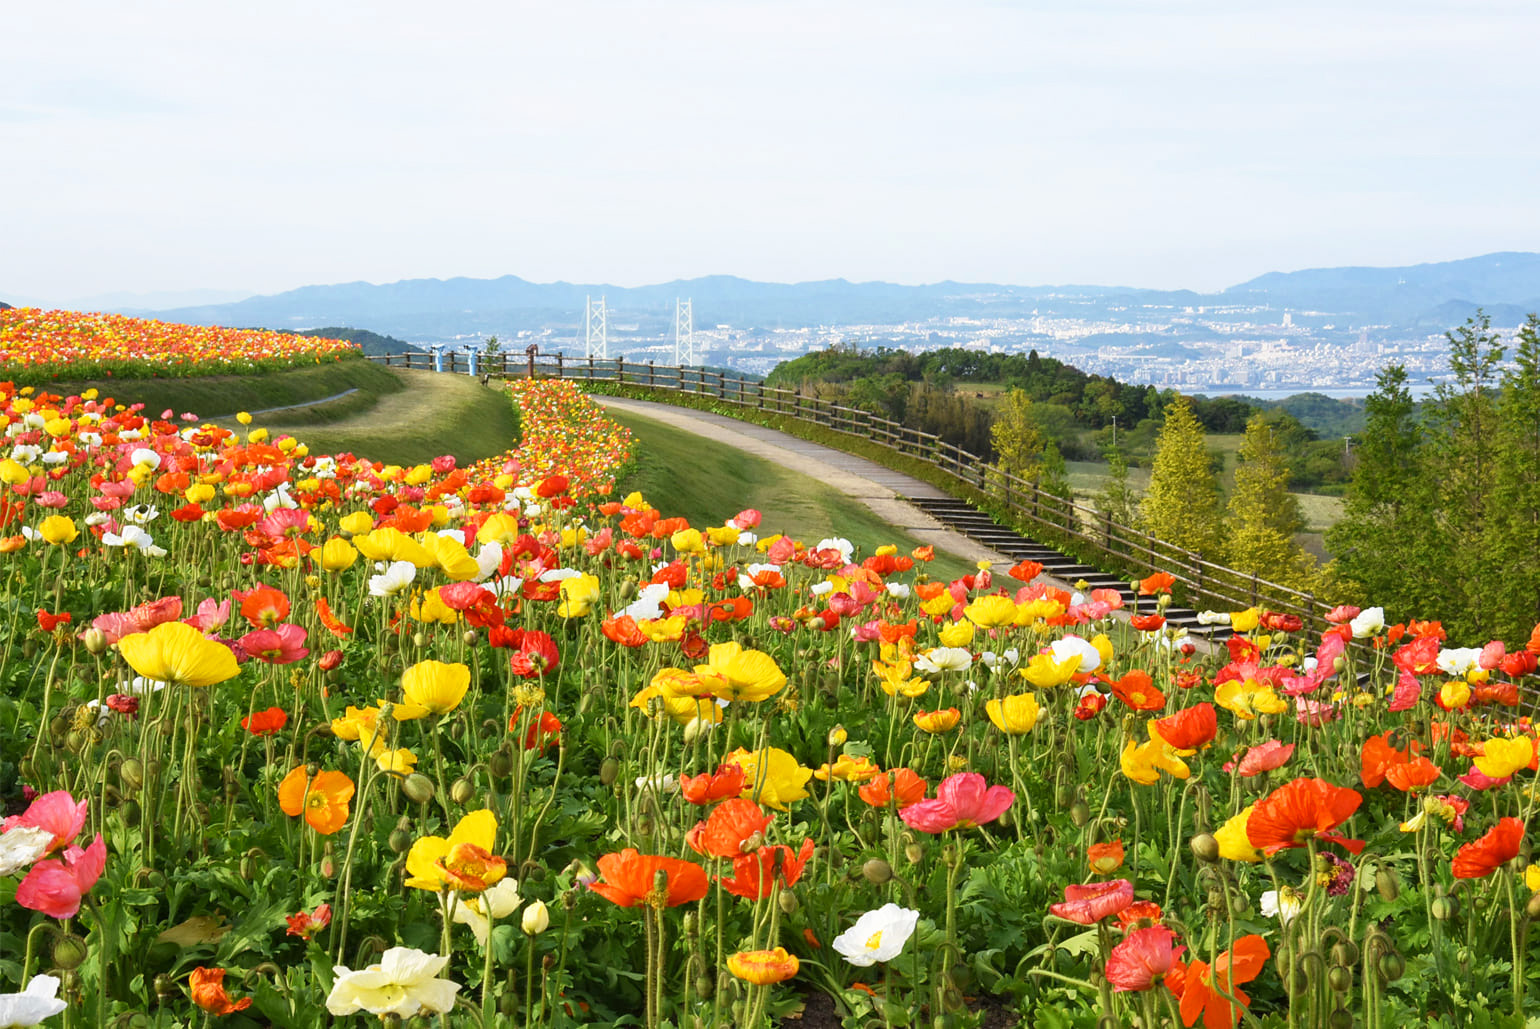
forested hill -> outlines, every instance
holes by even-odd
[[[307,337],[345,340],[359,345],[366,356],[394,355],[412,351],[412,345],[394,337],[363,329],[339,327],[326,327],[299,331],[292,334]]]

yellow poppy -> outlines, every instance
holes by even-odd
[[[1231,818],[1218,830],[1213,834],[1219,845],[1219,856],[1227,860],[1255,863],[1262,861],[1264,856],[1261,851],[1250,843],[1247,831],[1247,823],[1255,807],[1253,803]]]
[[[1529,766],[1534,757],[1534,742],[1529,736],[1519,736],[1511,739],[1495,738],[1487,740],[1483,747],[1483,754],[1474,758],[1474,764],[1481,773],[1491,778],[1498,779],[1506,778]]]
[[[433,836],[422,837],[415,841],[408,854],[406,886],[426,890],[441,891],[451,886],[452,877],[445,867],[445,860],[455,848],[469,846],[489,855],[495,846],[497,823],[496,815],[488,808],[466,814],[460,819],[448,838]],[[502,878],[500,873],[482,880],[484,888]]]
[[[358,550],[342,537],[332,537],[320,549],[319,563],[324,570],[330,572],[344,571],[355,563],[359,555]]]
[[[62,515],[54,515],[43,519],[38,525],[37,532],[44,541],[52,545],[59,545],[71,542],[78,537],[79,531],[74,521],[70,517]]]
[[[422,537],[421,547],[432,557],[432,563],[440,569],[453,581],[467,581],[477,578],[481,573],[481,568],[462,543],[452,538],[429,532]]]
[[[961,714],[957,708],[947,708],[933,711],[916,713],[913,717],[914,724],[923,731],[933,735],[943,734],[949,732],[957,726],[960,720]]]
[[[227,680],[239,675],[239,667],[233,653],[223,644],[207,639],[196,629],[182,622],[173,621],[159,624],[147,632],[123,636],[118,643],[119,651],[136,673],[148,679],[204,688]]]
[[[778,748],[771,747],[752,753],[740,747],[726,757],[726,762],[738,765],[744,772],[745,787],[741,795],[778,810],[787,811],[790,804],[809,795],[805,787],[813,773],[811,769],[801,766],[791,754]]]
[[[1019,672],[1022,677],[1038,688],[1048,688],[1066,683],[1078,672],[1083,658],[1078,652],[1068,653],[1063,659],[1057,659],[1052,651],[1045,651],[1032,657]]]
[[[557,609],[557,614],[564,618],[572,618],[583,617],[590,613],[600,598],[601,592],[598,578],[590,574],[582,574],[561,580],[559,590],[562,599]]]
[[[992,723],[1001,731],[1009,735],[1021,735],[1032,731],[1040,717],[1040,707],[1035,694],[1027,693],[989,700],[986,704],[986,713]]]
[[[1252,720],[1262,714],[1279,714],[1289,709],[1286,700],[1277,696],[1270,684],[1253,679],[1242,680],[1231,679],[1215,688],[1214,701],[1243,720]]]
[[[975,626],[972,621],[964,620],[946,625],[938,631],[938,640],[943,646],[957,648],[967,647],[973,640],[975,632]]]
[[[726,700],[762,701],[780,691],[786,685],[786,677],[771,656],[756,650],[745,650],[736,641],[711,645],[708,657],[708,664],[694,667],[696,674],[717,676],[724,685],[714,691],[714,695]]]
[[[1153,737],[1141,745],[1130,739],[1120,756],[1120,767],[1124,774],[1134,782],[1144,785],[1154,785],[1159,779],[1159,772],[1164,771],[1176,778],[1186,780],[1190,775],[1190,769],[1171,746],[1158,736]]]
[[[405,702],[394,707],[393,714],[398,721],[422,717],[426,714],[442,715],[455,709],[460,703],[468,689],[470,681],[470,668],[463,663],[446,663],[429,660],[417,663],[403,672],[401,682]]]
[[[982,628],[993,628],[1014,624],[1017,614],[1017,606],[1012,597],[996,594],[978,598],[964,608],[964,616],[971,622]]]

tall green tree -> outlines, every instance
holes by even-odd
[[[1157,439],[1149,486],[1142,501],[1141,510],[1146,530],[1158,538],[1211,559],[1222,554],[1222,542],[1219,485],[1211,467],[1203,430],[1194,415],[1189,400],[1180,394],[1165,407],[1165,419]]]
[[[1008,390],[996,413],[989,432],[998,467],[1003,471],[1036,484],[1042,476],[1043,458],[1046,440],[1033,414],[1033,401],[1024,390],[1013,388]]]
[[[1115,523],[1126,526],[1137,526],[1139,519],[1139,499],[1129,480],[1127,461],[1115,446],[1107,450],[1108,474],[1106,482],[1095,498],[1097,509]]]
[[[1437,491],[1425,437],[1404,365],[1392,364],[1379,371],[1375,391],[1366,398],[1366,425],[1354,451],[1352,477],[1344,499],[1343,517],[1326,534],[1326,545],[1334,556],[1332,568],[1338,579],[1350,587],[1360,603],[1384,607],[1391,621],[1415,617],[1435,617],[1445,596],[1440,537],[1436,513]]]
[[[1540,484],[1540,317],[1532,313],[1518,334],[1514,352],[1514,366],[1502,375],[1497,425],[1497,459],[1491,498],[1488,537],[1484,549],[1492,564],[1488,591],[1491,602],[1493,634],[1513,644],[1526,640],[1540,617]]]
[[[1434,399],[1428,406],[1428,439],[1431,473],[1437,486],[1438,537],[1437,549],[1446,590],[1442,618],[1453,635],[1469,639],[1492,632],[1493,606],[1489,592],[1497,565],[1488,549],[1493,537],[1493,492],[1498,475],[1499,372],[1505,349],[1500,335],[1491,331],[1489,316],[1480,311],[1463,326],[1447,334],[1450,376],[1435,389]]]
[[[1247,422],[1225,516],[1226,558],[1231,567],[1295,589],[1307,589],[1314,565],[1314,559],[1296,543],[1294,537],[1305,525],[1297,498],[1287,490],[1288,467],[1273,425],[1256,413]]]

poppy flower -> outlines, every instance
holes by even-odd
[[[89,811],[89,800],[75,801],[69,792],[61,790],[36,796],[23,813],[5,818],[0,831],[7,832],[20,828],[39,828],[52,836],[44,855],[68,847],[84,827]]]
[[[928,783],[909,768],[900,768],[879,775],[861,786],[858,791],[860,798],[870,806],[884,808],[893,802],[900,811],[923,800],[928,787]]]
[[[1426,757],[1417,757],[1408,761],[1392,765],[1386,772],[1386,781],[1402,792],[1411,792],[1430,785],[1439,778],[1441,769]]]
[[[452,889],[463,892],[480,893],[503,878],[506,873],[506,862],[491,853],[496,841],[497,819],[490,809],[480,809],[460,818],[449,837],[428,836],[417,839],[408,853],[406,887],[437,891]]]
[[[239,674],[239,665],[229,647],[207,638],[195,628],[178,621],[168,621],[156,625],[147,632],[133,632],[120,638],[117,645],[120,653],[137,674],[145,678],[162,682],[173,682],[192,687],[205,687],[225,681]]]
[[[449,963],[449,956],[433,955],[408,947],[392,947],[382,953],[378,963],[356,970],[339,965],[334,968],[335,980],[326,1001],[328,1011],[335,1016],[364,1011],[378,1015],[393,1014],[406,1018],[429,1013],[443,1014],[453,1009],[459,984],[435,976]]]
[[[548,711],[542,711],[537,719],[533,720],[526,728],[523,741],[523,750],[542,750],[557,742],[564,725],[557,716]],[[509,729],[516,732],[522,709],[517,707],[510,719]]]
[[[1021,735],[1032,731],[1040,716],[1040,705],[1034,693],[1007,695],[1006,697],[989,700],[985,706],[986,715],[999,730],[1009,735]]]
[[[602,879],[589,883],[589,888],[617,905],[631,907],[645,903],[660,909],[698,900],[705,896],[709,885],[705,870],[693,862],[664,856],[642,855],[631,847],[621,851],[604,855],[597,862]],[[660,871],[666,874],[666,886],[661,894],[655,893],[655,877]]]
[[[1303,846],[1309,838],[1317,838],[1340,844],[1354,854],[1361,852],[1365,844],[1359,840],[1347,839],[1332,831],[1356,811],[1363,797],[1352,789],[1337,786],[1319,778],[1299,778],[1280,787],[1256,804],[1245,826],[1248,842],[1269,856],[1287,848]]]
[[[1162,719],[1152,720],[1149,724],[1152,731],[1177,751],[1192,752],[1212,741],[1217,733],[1217,716],[1212,704],[1205,702],[1178,711]]]
[[[355,792],[355,784],[346,774],[336,771],[323,771],[312,778],[307,775],[305,766],[301,765],[291,770],[278,787],[279,806],[287,816],[303,815],[307,823],[320,835],[331,835],[339,831],[347,822],[349,815],[349,803]]]
[[[726,761],[742,767],[745,783],[742,795],[774,809],[786,811],[791,803],[809,796],[806,786],[813,773],[812,769],[802,766],[792,754],[778,748],[768,747],[755,753],[739,748],[728,755]]]
[[[739,797],[727,800],[717,806],[705,820],[699,822],[686,834],[685,841],[695,852],[720,858],[733,859],[744,853],[744,844],[756,836],[762,838],[764,831],[774,817],[767,814],[753,801]]]
[[[857,757],[842,753],[832,765],[826,762],[814,771],[814,777],[822,781],[836,780],[845,782],[862,783],[880,774],[880,769],[872,759],[867,757]]]
[[[762,846],[750,853],[737,856],[733,861],[732,876],[719,879],[720,885],[729,893],[753,901],[758,901],[768,895],[777,878],[785,888],[789,888],[796,885],[815,848],[812,839],[805,839],[799,851],[795,852],[785,845]]]
[[[1495,738],[1485,741],[1482,754],[1474,759],[1475,766],[1483,774],[1494,779],[1507,778],[1522,769],[1529,768],[1535,757],[1534,740],[1526,735],[1509,739]]]
[[[510,668],[514,674],[524,678],[538,678],[548,674],[557,667],[560,657],[555,641],[549,634],[538,630],[514,629],[509,632],[506,645],[515,651],[510,657]]]
[[[1158,711],[1165,706],[1166,698],[1160,690],[1154,687],[1151,676],[1147,672],[1135,669],[1130,671],[1117,680],[1108,680],[1113,695],[1127,706],[1136,711]]]
[[[430,660],[416,663],[403,672],[401,680],[404,702],[395,706],[393,713],[398,721],[420,718],[427,714],[443,715],[457,708],[468,690],[470,682],[470,668],[463,663],[449,663]]]
[[[892,902],[880,908],[863,913],[851,927],[832,941],[831,946],[851,964],[860,967],[869,967],[879,962],[888,962],[898,957],[916,929],[920,913],[916,910],[903,908]]]
[[[107,854],[102,835],[98,833],[91,844],[84,849],[73,845],[66,848],[60,857],[39,861],[33,865],[16,888],[14,901],[22,907],[40,912],[61,921],[73,917],[78,913],[83,896],[96,884],[105,868]]]
[[[278,707],[274,706],[262,711],[254,712],[241,720],[241,726],[254,735],[272,735],[282,730],[287,723],[288,717],[285,711]]]
[[[1240,984],[1250,982],[1260,974],[1271,952],[1265,940],[1257,934],[1249,934],[1236,940],[1231,949],[1217,956],[1212,966],[1202,961],[1194,961],[1185,971],[1180,1009],[1184,1025],[1192,1026],[1201,1014],[1204,1029],[1233,1029],[1242,1013],[1225,995],[1232,994],[1243,1010],[1250,998],[1238,988]]]
[[[303,911],[285,917],[288,925],[287,934],[308,940],[330,924],[332,915],[330,904],[321,903],[313,913]]]
[[[1150,595],[1169,592],[1175,581],[1175,577],[1169,572],[1157,572],[1143,579],[1139,583],[1138,591],[1140,595]]]
[[[286,619],[290,612],[290,602],[286,594],[279,590],[264,585],[260,585],[249,591],[234,591],[235,598],[240,602],[239,612],[258,628],[271,629]]]
[[[1125,852],[1121,840],[1115,840],[1108,843],[1091,844],[1087,849],[1087,858],[1092,871],[1099,875],[1109,875],[1119,869],[1124,864]]]
[[[729,972],[738,978],[755,985],[769,985],[792,978],[799,972],[800,960],[780,946],[771,950],[743,951],[732,954],[725,960]]]
[[[39,609],[36,613],[39,628],[46,633],[52,633],[60,624],[69,624],[72,619],[71,613],[67,611],[56,614],[51,613],[43,609]]]
[[[681,792],[687,802],[697,805],[704,805],[736,796],[742,791],[744,783],[744,773],[742,768],[735,764],[722,764],[715,772],[681,776],[680,782]]]
[[[707,664],[694,668],[698,674],[715,676],[721,685],[713,691],[715,696],[728,701],[741,700],[753,702],[761,701],[779,692],[786,685],[786,677],[771,656],[756,650],[745,650],[736,641],[711,645],[707,657]]]
[[[937,798],[920,801],[901,810],[900,816],[909,827],[922,832],[936,834],[956,828],[971,828],[994,821],[1014,802],[1015,794],[1010,788],[1000,785],[989,787],[981,774],[964,772],[943,780],[939,786]]]
[[[642,633],[635,619],[629,615],[620,615],[604,620],[601,624],[601,630],[608,639],[620,645],[633,648],[645,645],[648,641],[648,637]]]
[[[1175,943],[1176,933],[1162,924],[1132,931],[1110,952],[1104,970],[1105,977],[1115,990],[1120,992],[1148,990],[1159,984],[1179,960],[1186,948]]]
[[[924,732],[934,735],[945,734],[955,728],[960,721],[961,713],[958,708],[947,708],[933,711],[916,713],[913,717],[914,724]]]
[[[1296,744],[1284,744],[1277,740],[1271,740],[1249,747],[1237,766],[1225,765],[1224,771],[1233,771],[1241,777],[1252,777],[1280,767],[1288,761],[1295,749]]]
[[[1159,614],[1148,614],[1131,617],[1129,625],[1134,629],[1143,632],[1152,632],[1157,631],[1165,625],[1165,617]]]
[[[319,619],[324,627],[335,636],[341,639],[353,633],[354,629],[348,626],[335,616],[326,598],[322,597],[315,600],[315,608]]]
[[[1464,879],[1482,878],[1489,875],[1502,865],[1519,854],[1526,826],[1522,820],[1514,817],[1504,817],[1490,830],[1480,838],[1461,847],[1452,860],[1453,877]]]
[[[247,633],[235,642],[241,651],[250,658],[271,664],[291,664],[306,657],[311,652],[304,645],[308,633],[303,627],[286,622],[275,629],[258,629]]]
[[[200,966],[192,971],[189,981],[191,996],[196,1005],[211,1014],[221,1016],[244,1010],[250,1007],[254,1001],[251,997],[244,997],[239,1002],[232,1001],[223,984],[226,970],[222,968],[212,969]]]
[[[1067,885],[1064,890],[1065,900],[1049,906],[1049,912],[1057,917],[1085,925],[1093,925],[1105,918],[1117,914],[1133,902],[1134,892],[1132,881],[1119,879],[1105,882]]]

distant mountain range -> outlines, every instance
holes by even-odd
[[[763,283],[730,276],[712,276],[632,288],[601,284],[535,283],[510,275],[495,279],[414,279],[379,285],[362,282],[308,286],[269,296],[159,310],[119,309],[188,323],[296,329],[351,324],[417,341],[551,327],[581,331],[585,297],[606,297],[612,327],[623,323],[654,334],[671,326],[676,298],[692,298],[695,324],[758,328],[883,324],[951,316],[982,318],[1062,315],[1119,321],[1129,319],[1129,308],[1166,308],[1178,316],[1187,308],[1248,304],[1337,324],[1338,329],[1376,324],[1419,331],[1437,331],[1460,323],[1480,305],[1493,315],[1496,324],[1516,324],[1530,311],[1540,311],[1540,253],[1506,252],[1453,261],[1387,268],[1347,267],[1269,273],[1213,294],[1088,285],[1037,286],[947,282],[916,286],[837,279],[793,284]]]

